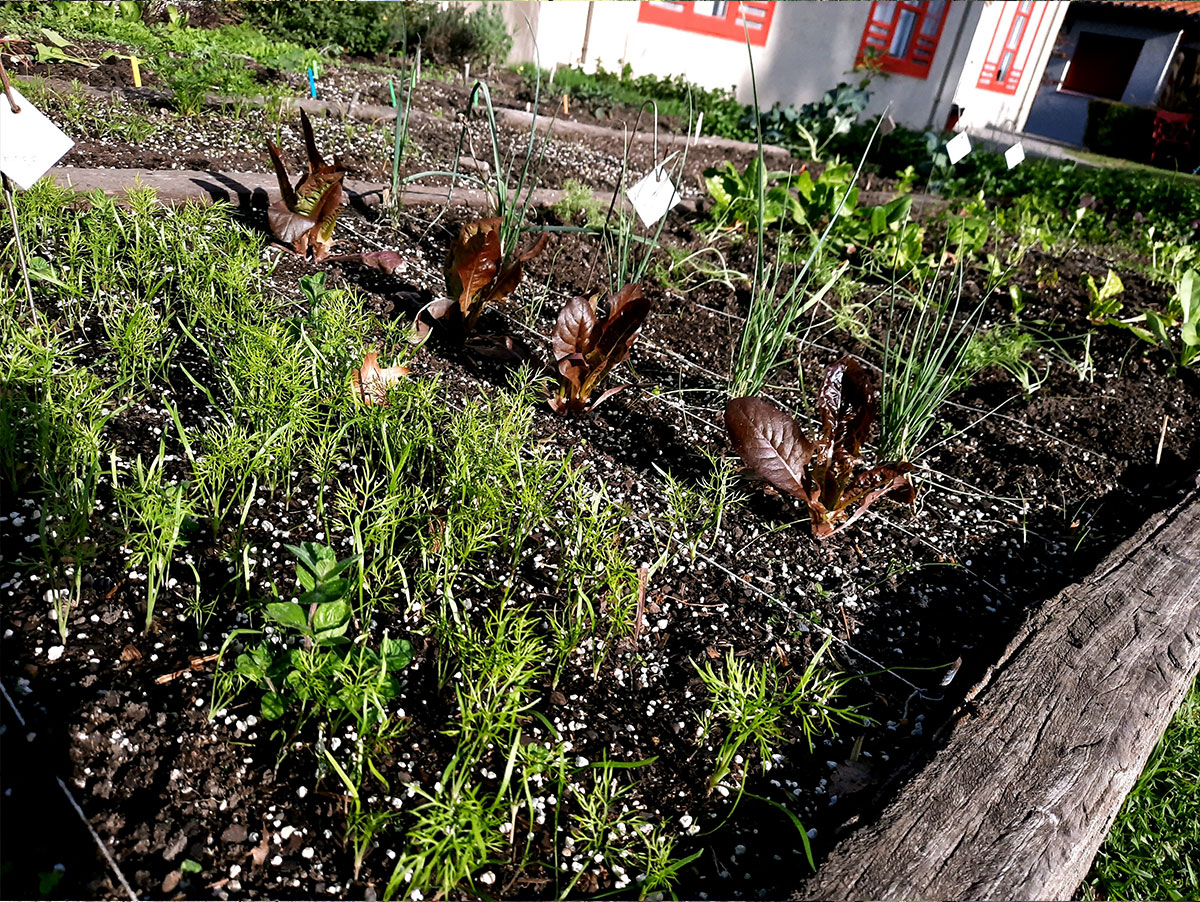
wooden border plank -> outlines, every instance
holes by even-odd
[[[1099,846],[1200,667],[1200,489],[1194,487],[1180,504],[1150,519],[1136,535],[1114,550],[1088,579],[1061,592],[1032,614],[969,698],[970,703],[931,762],[904,785],[874,823],[862,827],[838,844],[820,870],[792,896],[801,899],[1070,899],[1087,872]]]

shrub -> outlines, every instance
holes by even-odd
[[[445,9],[431,3],[394,4],[403,8],[403,31],[409,44],[419,41],[426,56],[437,64],[457,64],[465,61],[477,65],[495,66],[504,63],[512,46],[512,41],[499,8],[493,4],[486,4],[469,13],[460,6],[452,5]]]
[[[338,46],[348,55],[373,56],[386,52],[399,41],[401,17],[395,15],[389,3],[315,3],[308,0],[246,0],[239,5],[246,21],[271,34],[290,39],[301,39],[308,44]]]
[[[1084,136],[1084,145],[1093,151],[1109,156],[1143,162],[1148,161],[1155,113],[1153,109],[1133,106],[1101,99],[1092,99],[1088,105],[1088,116]]]

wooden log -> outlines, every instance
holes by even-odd
[[[1194,487],[1179,505],[1152,518],[1136,535],[1113,551],[1089,578],[1059,593],[1030,617],[972,693],[935,758],[904,786],[876,819],[839,843],[815,875],[792,896],[799,899],[1071,899],[1156,743],[1200,669],[1200,492]]]
[[[170,205],[191,201],[208,202],[224,201],[243,208],[265,207],[281,198],[274,173],[234,172],[216,172],[193,170],[141,169],[95,169],[61,166],[51,168],[47,176],[57,183],[83,193],[98,190],[109,196],[118,196],[132,188],[153,188],[161,202]],[[434,186],[411,184],[403,189],[401,200],[403,206],[438,206],[447,204],[488,210],[492,202],[490,194],[481,188]],[[390,186],[377,183],[348,179],[344,181],[344,203],[354,207],[371,207],[384,202]],[[563,190],[536,188],[530,195],[530,205],[539,209],[549,208],[563,200]],[[685,199],[677,205],[676,210],[696,212],[696,199]],[[596,194],[595,198],[606,206],[612,195]],[[623,209],[632,209],[623,196],[619,201]]]

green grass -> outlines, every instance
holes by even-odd
[[[1072,158],[1106,168],[1127,170],[1131,172],[1150,174],[1160,178],[1171,179],[1178,179],[1184,182],[1190,181],[1200,184],[1200,175],[1185,171],[1172,171],[1134,161],[1104,155],[1084,150],[1069,150],[1068,155]]]
[[[1080,891],[1082,899],[1134,900],[1141,899],[1193,900],[1200,898],[1200,688],[1194,683],[1122,808]]]

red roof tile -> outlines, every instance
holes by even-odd
[[[1153,10],[1185,15],[1193,18],[1200,19],[1200,0],[1102,0],[1108,5],[1130,7],[1147,10]]]

